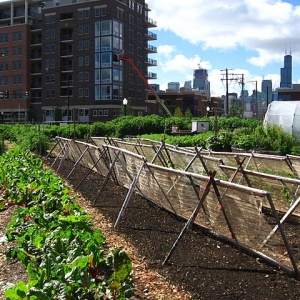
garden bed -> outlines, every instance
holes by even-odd
[[[128,252],[133,261],[133,268],[136,291],[134,299],[159,299],[163,300],[188,299],[295,299],[299,298],[300,282],[290,277],[280,270],[268,265],[257,259],[207,235],[198,228],[189,229],[175,250],[167,265],[162,266],[163,261],[184,225],[183,221],[175,218],[173,216],[137,195],[133,196],[116,230],[113,227],[128,190],[109,182],[98,201],[99,206],[92,208],[92,203],[104,178],[98,174],[91,173],[80,187],[79,204],[87,209],[88,213],[94,217],[94,227],[102,229],[107,239],[107,246],[111,248],[122,247]],[[16,282],[26,278],[24,271],[17,261],[6,262],[2,253],[1,258],[0,281]],[[285,225],[288,233],[293,234],[296,242],[300,233],[299,218],[293,218]],[[78,167],[68,180],[70,186],[77,186],[87,172],[85,168]],[[64,179],[74,165],[65,160],[58,174]],[[0,220],[2,236],[4,227],[13,208],[1,213]]]
[[[193,297],[185,299],[292,299],[299,297],[300,282],[288,276],[280,270],[268,265],[257,259],[209,236],[197,228],[190,229],[179,243],[168,263],[162,267],[162,263],[184,225],[183,221],[177,219],[172,215],[161,209],[137,195],[134,195],[129,203],[128,207],[117,228],[117,233],[125,238],[125,240],[133,246],[137,254],[146,264],[146,270],[153,270],[163,278],[167,278],[170,286],[177,286],[178,291],[182,288]],[[98,207],[94,211],[103,214],[111,224],[114,224],[126,196],[127,190],[110,183],[101,194]],[[97,195],[98,190],[104,178],[97,174],[91,174],[80,187],[80,191],[90,206]],[[298,218],[292,218],[285,225],[286,232],[294,239],[297,246],[300,233],[300,223]],[[79,167],[69,178],[69,183],[76,187],[88,170]],[[64,166],[59,172],[62,177],[66,177],[73,165],[65,161]],[[151,295],[150,299],[168,299],[158,293]],[[173,295],[170,299],[177,299]]]

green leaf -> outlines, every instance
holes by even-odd
[[[4,292],[4,294],[7,298],[5,299],[10,300],[19,300],[26,299],[26,295],[28,291],[28,289],[26,285],[23,281],[19,281],[14,287],[10,288]]]

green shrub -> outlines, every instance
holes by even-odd
[[[300,141],[293,137],[292,134],[284,132],[282,126],[272,125],[267,127],[259,126],[255,131],[255,138],[257,141],[259,149],[260,148],[271,151],[279,151],[283,155],[291,153],[293,146],[298,145]]]
[[[232,137],[232,133],[227,131],[222,130],[218,132],[218,134],[210,136],[207,140],[206,143],[206,149],[214,151],[231,151],[231,145]]]

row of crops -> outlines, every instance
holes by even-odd
[[[27,270],[28,276],[28,282],[20,282],[5,291],[6,299],[28,299],[32,300],[65,299],[128,299],[133,295],[133,284],[131,274],[132,269],[131,260],[122,249],[110,250],[104,250],[105,238],[100,230],[93,230],[91,218],[75,201],[76,197],[61,179],[49,170],[43,168],[42,160],[29,152],[13,149],[0,156],[0,210],[4,210],[11,205],[18,205],[6,230],[6,235],[9,241],[15,241],[15,245],[8,248],[6,254],[8,259],[18,258]]]

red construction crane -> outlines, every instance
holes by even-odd
[[[114,54],[114,56],[113,60],[116,61],[125,61],[130,63],[133,68],[141,78],[147,86],[155,96],[156,100],[164,109],[169,116],[172,117],[172,114],[164,103],[164,100],[160,99],[156,92],[148,82],[145,77],[141,72],[136,66],[131,59],[122,53],[118,54]]]

